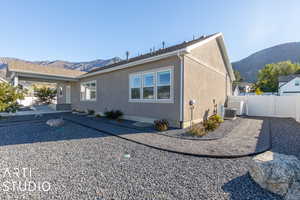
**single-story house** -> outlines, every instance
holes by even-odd
[[[290,74],[292,75],[280,76],[278,78],[278,95],[283,96],[289,96],[300,95],[300,74]]]
[[[155,51],[95,69],[86,73],[78,71],[58,68],[49,68],[44,66],[40,67],[34,66],[29,67],[17,65],[9,65],[7,73],[14,82],[20,79],[55,81],[58,85],[57,107],[62,108],[68,108],[83,110],[91,109],[98,113],[103,113],[110,110],[121,110],[124,114],[124,118],[138,121],[151,122],[157,119],[167,119],[173,127],[186,127],[190,125],[191,117],[194,122],[199,122],[211,115],[224,106],[228,96],[232,94],[232,83],[235,79],[233,71],[226,50],[222,33],[218,33],[207,36],[203,36],[199,38]],[[192,112],[190,102],[194,102],[194,108]]]

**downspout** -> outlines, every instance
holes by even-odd
[[[184,104],[184,56],[183,56],[178,53],[177,55],[180,61],[180,121],[179,119],[180,124],[180,128],[183,128],[184,110],[183,108]]]

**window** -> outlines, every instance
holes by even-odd
[[[295,86],[299,86],[300,84],[299,80],[295,80]]]
[[[63,87],[60,86],[58,89],[59,98],[60,97],[64,96],[63,95]]]
[[[129,91],[129,101],[136,102],[158,102],[173,103],[172,89],[173,91],[172,80],[172,76],[173,68],[167,67],[169,68],[160,68],[160,69],[143,72],[136,73],[129,76],[129,82],[130,86]]]
[[[81,84],[80,93],[80,97],[82,101],[87,101],[92,100],[90,101],[96,100],[96,81],[94,80],[95,81],[90,81],[82,83]]]
[[[133,75],[132,77],[131,75],[130,82],[130,87],[131,99],[140,99],[141,97],[141,76],[139,75]]]
[[[148,74],[144,74],[143,77],[143,99],[154,99],[154,77],[155,77],[154,73],[150,73]]]
[[[170,99],[171,93],[171,73],[169,69],[168,71],[164,71],[160,72],[157,73],[157,98],[160,99]]]

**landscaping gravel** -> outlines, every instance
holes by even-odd
[[[27,167],[32,168],[31,180],[37,182],[47,181],[51,183],[51,189],[47,192],[40,192],[36,191],[30,192],[12,191],[4,192],[1,186],[0,199],[95,199],[100,200],[117,199],[168,199],[172,200],[181,199],[228,199],[235,200],[252,199],[256,200],[267,199],[280,199],[280,197],[265,191],[252,181],[248,173],[248,167],[251,157],[236,159],[212,159],[187,156],[156,150],[105,134],[68,122],[61,128],[52,128],[47,126],[42,118],[42,123],[20,123],[16,126],[10,126],[0,127],[0,169],[7,168],[22,168]],[[0,186],[5,181],[15,180],[20,181],[15,177],[11,178],[0,175]]]
[[[224,120],[224,122],[220,124],[220,125],[217,129],[213,131],[207,132],[207,134],[203,136],[196,136],[189,133],[188,134],[188,129],[184,129],[184,131],[182,131],[182,129],[175,130],[171,130],[166,132],[162,132],[161,134],[164,134],[169,136],[176,137],[184,139],[203,140],[212,140],[224,138],[226,136],[237,126],[241,123],[242,119],[242,118],[239,117],[234,120]]]

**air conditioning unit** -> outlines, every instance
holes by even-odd
[[[236,117],[237,113],[237,109],[231,108],[225,108],[224,117],[224,119],[229,119],[234,120]]]

